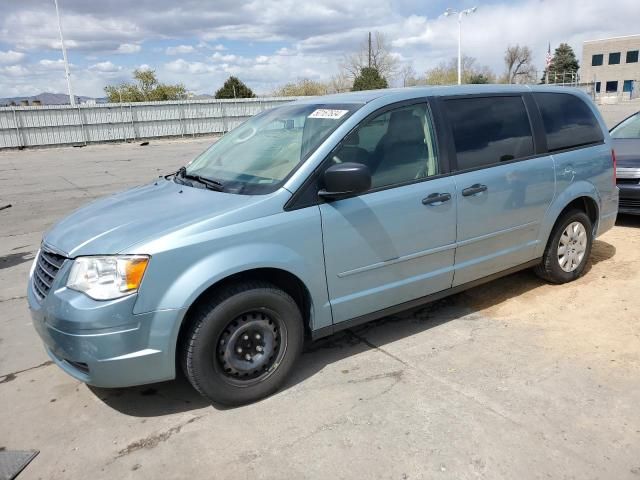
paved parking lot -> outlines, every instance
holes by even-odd
[[[27,272],[44,230],[69,211],[97,197],[151,180],[158,174],[172,172],[211,142],[211,138],[182,141],[152,141],[150,145],[110,145],[0,153],[0,205],[13,204],[0,212],[0,446],[10,450],[35,449],[42,451],[19,479],[113,478],[276,478],[509,479],[540,478],[613,479],[640,478],[640,309],[637,301],[640,289],[640,219],[626,218],[596,242],[587,275],[570,285],[550,286],[524,271],[428,306],[349,331],[309,346],[287,388],[262,402],[235,409],[215,409],[190,389],[185,380],[120,390],[93,389],[70,378],[48,360],[31,325],[25,298]]]

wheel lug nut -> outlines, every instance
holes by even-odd
[[[242,348],[238,347],[237,350],[236,350],[238,354],[241,354],[243,352]]]
[[[257,333],[255,335],[255,339],[258,340],[260,340],[261,339],[261,335]]]
[[[245,357],[245,358],[247,361],[251,360],[251,356],[250,354],[246,354]]]
[[[243,337],[244,340],[248,340],[249,338],[249,336],[245,334]]]
[[[257,352],[261,352],[263,351],[263,347],[258,345],[257,347],[256,345],[256,350]]]

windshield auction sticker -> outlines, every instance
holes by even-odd
[[[308,118],[329,119],[339,119],[349,112],[348,110],[326,109],[317,109],[309,115]]]

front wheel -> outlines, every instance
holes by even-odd
[[[578,210],[572,210],[561,217],[556,224],[552,232],[541,262],[534,270],[542,278],[550,282],[560,284],[575,280],[583,274],[591,251],[593,239],[593,225],[585,212]]]
[[[209,301],[202,304],[196,311],[194,321],[184,339],[182,361],[184,371],[191,384],[204,396],[215,402],[228,405],[240,405],[261,399],[275,392],[286,379],[302,349],[304,332],[302,316],[296,303],[287,293],[266,282],[249,282],[225,288]]]

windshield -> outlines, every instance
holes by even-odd
[[[640,111],[634,115],[628,118],[622,122],[611,131],[611,137],[617,139],[640,139]]]
[[[276,190],[293,171],[303,161],[340,125],[355,111],[362,105],[356,104],[291,104],[265,111],[249,120],[225,135],[186,167],[185,175],[219,182],[223,187],[223,191],[232,193],[255,194],[268,193]]]

